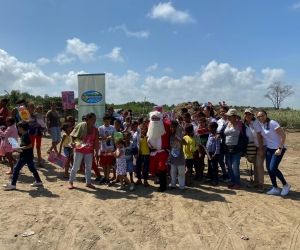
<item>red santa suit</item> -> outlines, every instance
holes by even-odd
[[[165,130],[166,133],[161,136],[160,138],[156,139],[152,139],[148,137],[147,141],[151,151],[150,156],[150,161],[149,168],[150,172],[152,175],[156,175],[160,170],[166,170],[167,168],[167,161],[169,156],[170,144],[170,123],[166,122],[163,122]]]

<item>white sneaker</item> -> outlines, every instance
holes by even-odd
[[[274,188],[274,187],[269,191],[268,190],[267,194],[272,195],[279,195],[280,194],[280,190],[278,188]]]
[[[33,183],[29,185],[32,187],[36,187],[43,186],[43,183],[41,182],[36,182],[36,181]]]
[[[14,185],[8,184],[4,184],[3,187],[5,190],[12,190],[16,189],[16,186]]]
[[[286,196],[288,194],[291,187],[291,185],[289,184],[285,184],[287,185],[284,185],[281,192],[281,196]]]

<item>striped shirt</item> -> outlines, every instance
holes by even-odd
[[[218,134],[216,132],[215,134],[209,133],[208,142],[207,140],[206,146],[207,150],[209,153],[220,154],[220,140],[215,140],[215,136]]]

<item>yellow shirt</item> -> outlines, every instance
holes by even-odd
[[[145,155],[149,155],[150,153],[150,149],[147,142],[147,138],[145,137],[143,138],[141,138],[140,141],[140,154]]]
[[[193,154],[197,149],[198,151],[197,143],[196,145],[196,140],[194,138],[187,135],[182,138],[187,142],[187,145],[183,145],[183,150],[185,159],[193,159]]]
[[[67,136],[65,138],[62,146],[65,147],[70,148],[70,144],[69,146],[70,140],[70,136],[69,136],[65,133],[63,133],[63,136]]]

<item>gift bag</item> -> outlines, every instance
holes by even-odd
[[[48,156],[48,161],[61,167],[62,168],[64,168],[66,164],[68,159],[65,156],[57,154],[55,151],[50,151],[49,158]]]

